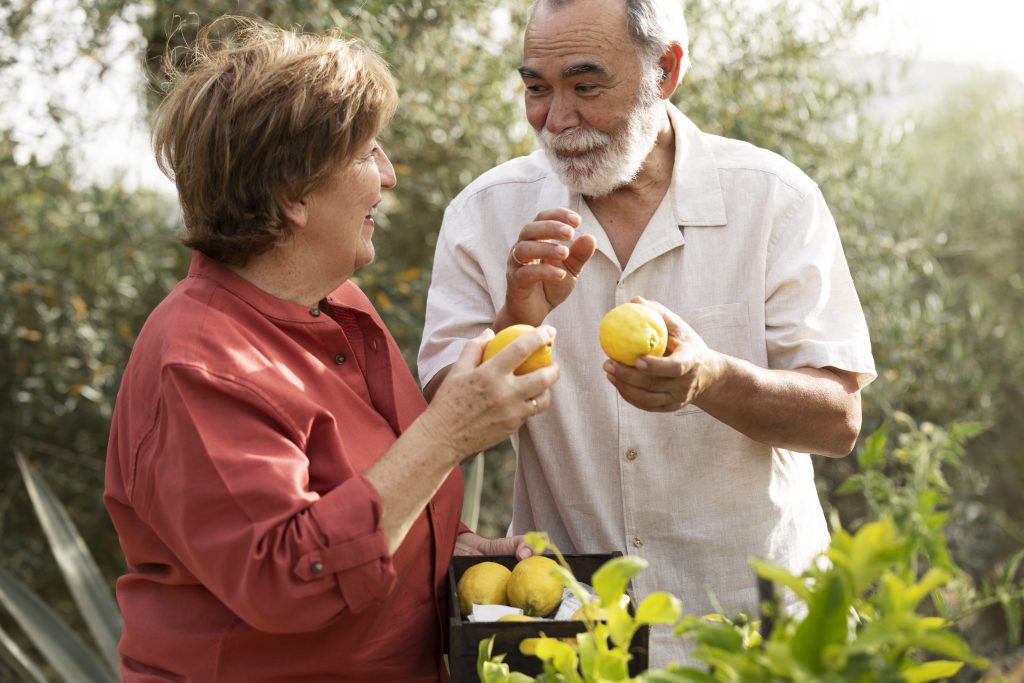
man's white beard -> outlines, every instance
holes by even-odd
[[[594,129],[574,128],[553,135],[545,127],[536,133],[538,140],[552,167],[570,191],[593,197],[603,196],[633,181],[638,175],[655,144],[661,123],[664,107],[659,96],[656,79],[649,78],[638,96],[636,105],[629,113],[624,128],[614,136]],[[561,156],[559,152],[586,152],[580,156],[572,157]]]

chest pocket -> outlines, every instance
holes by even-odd
[[[710,349],[744,360],[752,361],[747,305],[743,303],[733,303],[680,311],[679,315],[703,340]],[[696,412],[701,412],[699,408],[693,405],[688,405],[674,413],[679,416]]]

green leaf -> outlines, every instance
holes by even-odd
[[[536,656],[543,661],[547,662],[570,683],[582,683],[583,679],[578,675],[578,658],[576,652],[567,644],[556,638],[543,637],[543,634],[536,646]]]
[[[919,647],[944,656],[963,661],[978,669],[985,669],[988,665],[988,661],[984,658],[974,656],[966,642],[954,633],[946,631],[933,631],[911,638],[910,642]]]
[[[634,576],[648,566],[648,562],[639,556],[620,556],[611,559],[604,563],[594,574],[592,578],[593,585],[603,604],[606,608],[612,605],[617,605],[620,597],[624,594],[629,581]]]
[[[670,670],[649,670],[640,676],[638,683],[715,683],[716,679],[711,675],[703,671],[693,668],[675,668]]]
[[[627,650],[619,649],[600,651],[597,656],[596,667],[596,680],[605,681],[624,681],[629,679],[628,663],[632,657]]]
[[[850,600],[840,576],[834,573],[824,575],[815,590],[812,598],[809,602],[807,615],[797,628],[794,635],[793,652],[796,659],[814,673],[823,673],[825,668],[823,654],[827,646],[845,643],[847,638]]]
[[[956,674],[963,667],[963,662],[958,662],[942,660],[931,661],[905,669],[901,672],[907,683],[920,683],[949,678]]]
[[[565,587],[567,587],[574,596],[579,600],[581,604],[587,604],[592,597],[589,592],[576,579],[572,572],[564,567],[558,565],[551,572],[559,577]]]
[[[805,602],[810,599],[811,591],[801,577],[794,575],[786,569],[777,565],[757,559],[752,559],[751,564],[758,575],[775,583],[790,589],[796,596]]]
[[[493,661],[485,661],[480,666],[480,680],[484,683],[510,683],[510,675],[509,666],[504,663]]]
[[[18,645],[4,630],[0,627],[0,658],[18,677],[24,683],[47,683],[46,679],[41,670],[25,654]]]
[[[666,624],[675,623],[680,617],[682,613],[682,602],[671,593],[663,592],[655,592],[648,595],[640,604],[636,616],[636,622],[640,624]]]
[[[120,660],[117,648],[122,628],[122,618],[108,586],[91,554],[68,514],[45,481],[19,452],[17,461],[34,507],[50,546],[77,606],[111,672],[119,672]]]
[[[0,566],[0,601],[57,673],[65,679],[77,683],[113,683],[117,679],[71,629],[40,598]]]
[[[549,535],[545,532],[534,531],[524,534],[524,540],[532,549],[535,554],[541,554],[550,544],[550,540]]]
[[[869,470],[884,464],[885,460],[885,448],[887,440],[888,430],[888,423],[883,423],[879,428],[866,439],[862,448],[857,455],[859,467],[863,470]]]
[[[612,641],[616,646],[627,649],[637,628],[637,624],[625,608],[617,604],[610,606],[604,606],[608,629]]]

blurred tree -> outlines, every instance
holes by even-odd
[[[50,558],[12,457],[16,449],[31,455],[69,506],[110,578],[121,571],[123,560],[101,500],[104,458],[109,420],[121,372],[135,335],[149,311],[182,272],[184,253],[174,245],[174,215],[165,198],[141,192],[129,192],[116,185],[105,187],[79,187],[62,156],[47,165],[34,160],[21,164],[13,160],[14,145],[7,134],[0,132],[0,222],[3,244],[0,254],[0,444],[0,554],[7,568],[24,577],[39,592],[57,599],[59,608],[74,621],[69,596]]]
[[[885,131],[863,111],[871,88],[842,78],[838,57],[875,0],[758,3],[756,10],[745,0],[690,0],[687,4],[694,66],[674,99],[701,128],[775,150],[795,162],[820,184],[837,220],[871,327],[880,379],[865,392],[865,435],[898,409],[936,425],[968,420],[992,421],[997,427],[970,445],[959,476],[950,539],[958,560],[975,557],[978,578],[1010,547],[1024,543],[1017,492],[1024,472],[1018,432],[1024,357],[1020,321],[1024,287],[1021,277],[1024,116],[1019,84],[989,80],[944,99],[941,112]],[[16,155],[19,140],[0,134],[0,332],[3,394],[0,398],[0,556],[44,594],[64,595],[60,580],[47,563],[10,458],[14,445],[28,453],[52,483],[111,577],[120,571],[121,557],[99,499],[110,409],[131,342],[149,310],[184,272],[187,253],[174,244],[175,212],[162,198],[121,188],[82,186],[65,154],[44,162]],[[400,187],[389,193],[378,223],[378,262],[357,273],[414,366],[434,244],[445,204],[480,171],[534,148],[522,111],[516,67],[527,0],[413,0],[409,2],[327,0],[239,3],[235,0],[55,0],[51,3],[0,0],[0,87],[15,93],[26,59],[57,75],[84,53],[98,78],[119,53],[110,51],[114,31],[137,26],[141,38],[120,43],[138,52],[151,105],[162,92],[159,62],[164,51],[191,40],[198,26],[225,12],[243,10],[281,25],[315,31],[335,27],[364,38],[390,60],[401,92],[401,109],[382,140],[396,165]],[[514,459],[507,444],[488,454],[480,532],[503,534],[509,518]],[[854,470],[854,460],[816,460],[825,503],[836,505],[844,519],[859,519],[862,512],[832,498],[834,487]],[[76,120],[61,88],[53,88],[37,117],[52,116],[68,128]],[[11,101],[0,102],[0,126],[11,117]],[[74,31],[60,21],[67,16],[81,21]]]

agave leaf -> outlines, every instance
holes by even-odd
[[[117,680],[101,661],[69,627],[34,593],[0,566],[0,601],[57,673],[66,681],[76,683],[113,683]]]
[[[111,672],[119,671],[119,657],[117,648],[122,628],[122,618],[108,587],[96,563],[65,509],[41,476],[19,452],[16,457],[34,507],[65,580],[99,650]]]
[[[0,627],[0,658],[18,677],[24,683],[47,683],[46,679],[38,667],[28,658],[17,644],[4,630]]]

